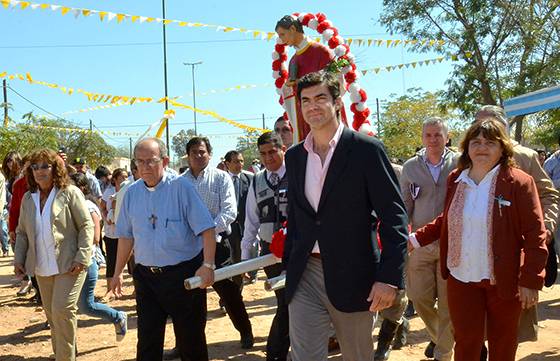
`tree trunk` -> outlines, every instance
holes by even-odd
[[[521,143],[522,137],[522,131],[524,115],[520,115],[513,117],[513,119],[512,123],[516,124],[515,125],[515,134],[514,138],[517,142]]]

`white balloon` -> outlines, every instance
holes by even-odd
[[[336,56],[339,57],[345,55],[346,51],[346,48],[342,45],[338,45],[334,50]]]
[[[304,17],[308,14],[306,13],[300,13],[298,17],[298,21],[301,22],[303,22]]]
[[[326,29],[322,34],[323,39],[326,43],[334,34],[334,31],[330,29]]]
[[[318,26],[319,23],[317,19],[315,18],[314,18],[310,20],[308,24],[308,27],[314,30],[316,30]]]
[[[277,60],[280,59],[280,54],[278,52],[274,51],[273,53],[272,51],[272,58],[273,60]]]
[[[282,95],[282,88],[276,88],[276,92],[278,95]]]
[[[357,94],[358,94],[361,89],[361,87],[355,82],[354,82],[348,86],[348,90],[352,95],[352,93]]]
[[[272,76],[274,79],[278,79],[280,77],[280,73],[277,71],[273,71]]]
[[[367,103],[365,102],[358,102],[356,105],[356,109],[361,112],[367,109]]]

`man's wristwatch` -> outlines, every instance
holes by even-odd
[[[214,270],[216,269],[216,265],[212,263],[204,262],[202,265],[207,268],[212,269],[210,270]]]

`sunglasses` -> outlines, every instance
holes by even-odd
[[[52,165],[47,163],[42,163],[40,164],[34,163],[30,165],[30,166],[33,171],[44,170],[52,168]]]

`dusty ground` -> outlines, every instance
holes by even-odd
[[[43,328],[46,318],[27,298],[16,298],[17,287],[12,286],[12,257],[0,259],[0,361],[47,361],[51,350],[49,332]],[[250,361],[265,360],[264,348],[274,309],[275,301],[272,294],[264,291],[262,279],[264,275],[261,271],[258,283],[244,288],[244,297],[251,319],[256,342],[254,349],[244,352],[239,346],[239,336],[231,324],[228,317],[223,315],[218,308],[216,294],[209,290],[209,308],[207,330],[210,357],[214,360],[243,360]],[[127,278],[125,292],[129,295],[123,299],[110,302],[111,306],[129,313],[129,332],[123,342],[117,344],[115,340],[114,327],[99,320],[79,315],[78,344],[79,352],[78,361],[98,361],[109,360],[114,361],[135,360],[136,328],[136,314],[130,278]],[[530,361],[545,360],[560,360],[560,284],[541,292],[539,305],[540,323],[540,334],[538,342],[521,344],[518,353],[518,360]],[[424,360],[423,351],[429,340],[420,319],[414,318],[411,322],[412,331],[409,337],[409,345],[402,350],[393,352],[390,359],[394,361],[415,360]],[[174,343],[172,328],[168,323],[165,346],[170,348]],[[104,291],[102,283],[97,285],[96,294],[102,295]],[[332,355],[331,360],[342,360],[341,355]]]

